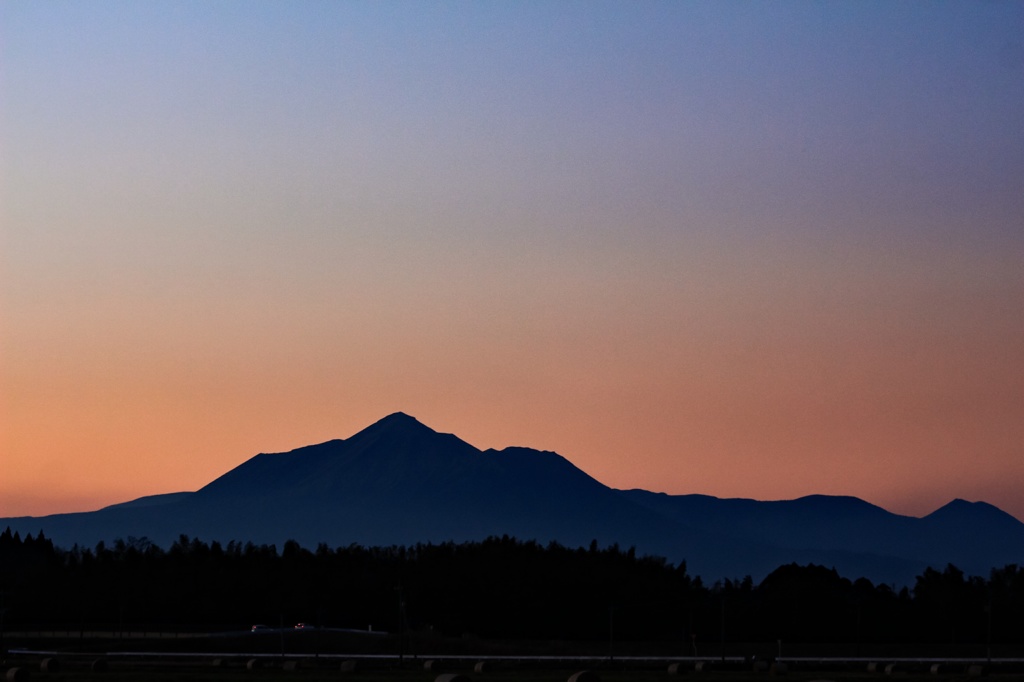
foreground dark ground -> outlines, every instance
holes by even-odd
[[[850,644],[784,644],[783,658],[776,660],[779,643],[726,643],[725,661],[717,650],[682,653],[681,646],[635,642],[488,641],[474,638],[445,638],[416,632],[405,636],[316,630],[217,634],[6,632],[2,671],[9,682],[28,679],[77,682],[136,680],[158,682],[166,680],[214,681],[291,679],[312,682],[319,680],[348,680],[352,682],[434,682],[443,674],[456,674],[473,682],[567,682],[572,674],[588,669],[603,682],[642,682],[683,678],[722,682],[783,678],[797,681],[916,680],[972,680],[983,676],[993,680],[1024,680],[1024,646],[998,648],[990,662],[983,652],[940,645],[889,647],[863,647],[859,656],[851,655]]]
[[[910,641],[870,642],[808,642],[784,640],[736,641],[718,638],[714,640],[667,638],[652,641],[617,638],[614,629],[602,639],[577,640],[538,638],[486,638],[468,635],[445,636],[431,629],[413,630],[399,634],[368,630],[271,628],[263,626],[258,632],[246,630],[196,632],[136,627],[117,630],[87,630],[79,628],[0,631],[0,651],[30,650],[90,654],[117,652],[121,654],[140,653],[278,656],[359,656],[381,658],[428,658],[442,656],[487,656],[509,658],[524,656],[587,656],[601,659],[635,657],[720,660],[726,658],[770,660],[776,658],[839,658],[848,659],[947,658],[986,660],[990,658],[1024,658],[1024,642],[963,643]]]
[[[783,678],[797,682],[845,682],[897,679],[909,682],[929,680],[947,682],[979,679],[1015,681],[1024,679],[1024,664],[994,664],[987,666],[958,661],[939,664],[924,662],[873,665],[866,662],[788,662],[784,669],[748,661],[732,661],[697,670],[691,661],[680,663],[678,670],[670,671],[669,662],[626,660],[488,660],[483,662],[466,659],[442,659],[430,668],[423,659],[356,660],[352,670],[352,659],[283,657],[263,658],[195,656],[189,658],[64,656],[56,658],[14,653],[6,657],[1,668],[8,680],[27,679],[78,682],[167,681],[214,682],[292,680],[307,682],[325,681],[372,682],[566,682],[577,672],[589,670],[591,682],[653,682],[687,678],[712,682],[742,682]]]
[[[583,640],[528,639],[491,639],[472,636],[449,637],[423,630],[399,634],[382,632],[332,629],[297,630],[288,626],[282,629],[271,628],[261,631],[185,632],[136,629],[98,631],[50,629],[4,632],[0,642],[0,651],[35,651],[96,656],[115,651],[120,655],[141,654],[164,654],[170,657],[200,655],[228,657],[327,658],[361,657],[367,659],[422,660],[442,657],[468,659],[479,657],[514,659],[526,657],[587,658],[603,661],[648,658],[667,660],[738,660],[811,659],[875,660],[920,659],[986,661],[990,659],[1024,659],[1024,642],[995,644],[926,642],[882,643],[759,641],[706,641],[696,640],[621,641],[614,638]]]

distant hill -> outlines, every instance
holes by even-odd
[[[60,546],[89,545],[118,538],[145,537],[166,548],[182,533],[200,539],[278,544],[292,538],[304,546],[385,545],[474,540],[503,535],[573,546],[617,544],[680,562],[706,581],[750,575],[758,580],[780,565],[793,562],[824,564],[851,578],[866,577],[876,582],[908,584],[927,566],[941,568],[951,562],[969,574],[986,575],[991,568],[1024,561],[1024,524],[990,505],[956,500],[924,518],[900,516],[853,497],[811,496],[789,501],[769,502],[612,489],[599,482],[556,453],[518,447],[481,451],[453,435],[438,433],[408,415],[395,412],[347,439],[307,446],[285,453],[259,454],[195,492],[150,496],[92,512],[0,519],[0,525],[26,534],[42,531]]]

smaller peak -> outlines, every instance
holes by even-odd
[[[955,498],[946,504],[938,508],[934,513],[945,511],[967,511],[997,509],[992,505],[982,501],[971,501],[960,498]]]
[[[933,514],[941,512],[964,510],[979,508],[985,503],[979,503],[973,502],[960,498],[956,498],[935,510]]]
[[[931,519],[967,518],[985,518],[992,522],[998,520],[1011,520],[1020,523],[1016,517],[989,503],[982,501],[971,501],[957,498],[922,518]]]
[[[880,507],[858,497],[847,495],[838,495],[812,494],[797,498],[792,501],[806,504],[825,505],[829,505],[834,508],[865,509],[881,509]]]

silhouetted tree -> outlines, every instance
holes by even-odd
[[[254,622],[313,622],[322,625],[398,630],[405,627],[450,635],[470,634],[491,638],[607,640],[613,620],[615,641],[639,640],[670,643],[680,654],[691,653],[695,643],[706,656],[717,652],[723,633],[728,642],[762,642],[770,653],[776,640],[814,643],[845,642],[851,655],[866,643],[927,642],[977,645],[1024,640],[1024,570],[1014,564],[991,572],[989,578],[968,577],[955,567],[924,570],[911,590],[842,577],[830,567],[791,564],[778,568],[756,586],[751,578],[721,580],[710,588],[688,575],[685,563],[674,565],[660,557],[638,556],[634,549],[592,544],[580,549],[495,536],[479,542],[380,547],[318,545],[313,552],[289,540],[279,554],[275,546],[232,541],[224,545],[182,535],[165,551],[145,538],[127,538],[89,548],[58,549],[42,534],[21,536],[8,528],[0,534],[0,589],[5,592],[5,628],[48,626],[115,629],[126,625],[184,628],[243,628]]]

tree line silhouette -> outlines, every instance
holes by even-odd
[[[727,642],[887,644],[915,642],[982,647],[1024,642],[1024,571],[1015,564],[993,570],[987,578],[965,575],[954,566],[925,570],[911,587],[897,588],[863,579],[850,580],[823,566],[783,565],[755,585],[750,577],[707,584],[688,574],[685,566],[616,546],[575,548],[498,536],[475,542],[383,547],[318,547],[312,551],[290,541],[283,546],[206,542],[182,535],[166,550],[141,537],[86,548],[59,549],[42,533],[21,537],[7,529],[0,537],[0,628],[10,631],[49,628],[73,630],[123,629],[242,630],[255,623],[291,625],[301,621],[319,626],[405,632],[427,631],[443,635],[501,639],[584,641],[614,640],[672,643],[676,654],[708,654]]]

